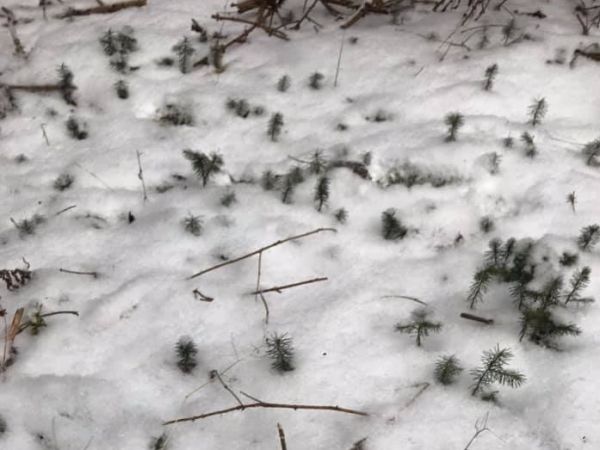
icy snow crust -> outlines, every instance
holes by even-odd
[[[149,6],[108,15],[43,21],[36,1],[1,1],[19,16],[36,19],[17,28],[29,56],[27,64],[13,56],[9,33],[0,28],[0,80],[11,83],[43,83],[55,80],[57,66],[63,62],[74,72],[78,103],[75,114],[89,124],[90,138],[77,142],[66,135],[64,123],[72,110],[56,95],[17,93],[20,111],[0,122],[0,269],[21,267],[25,256],[35,273],[31,283],[13,293],[0,286],[1,303],[11,318],[15,310],[41,301],[45,311],[77,310],[81,316],[53,316],[37,337],[22,332],[15,341],[19,356],[1,377],[0,410],[8,429],[0,438],[1,449],[144,449],[164,431],[171,449],[279,449],[276,424],[284,426],[289,449],[347,449],[366,436],[366,449],[463,449],[474,432],[474,422],[488,413],[490,433],[482,433],[471,449],[570,450],[600,448],[599,408],[600,312],[596,306],[575,309],[574,317],[584,334],[575,338],[561,338],[562,353],[518,341],[518,317],[505,288],[491,288],[476,313],[496,319],[491,328],[460,319],[471,280],[491,237],[539,238],[557,253],[576,250],[575,239],[581,227],[598,221],[598,168],[586,167],[579,148],[599,135],[599,65],[580,59],[575,67],[545,64],[560,46],[570,51],[594,37],[582,37],[568,2],[520,2],[519,10],[543,9],[549,19],[518,18],[535,39],[503,48],[496,34],[486,50],[452,49],[441,63],[438,43],[420,37],[434,31],[444,39],[454,28],[460,17],[411,12],[403,25],[391,25],[385,17],[369,17],[345,32],[321,9],[314,14],[324,26],[318,34],[308,22],[285,43],[255,31],[246,45],[234,47],[225,55],[226,70],[219,74],[206,66],[188,74],[155,65],[185,34],[195,39],[189,28],[192,17],[213,32],[222,29],[209,16],[223,8],[222,0],[149,1]],[[314,175],[296,189],[292,204],[282,204],[279,192],[265,191],[258,184],[232,184],[231,179],[258,179],[267,168],[281,174],[296,164],[289,156],[306,160],[319,147],[332,160],[347,148],[349,160],[371,151],[370,181],[344,169],[332,170],[331,197],[322,214],[313,206]],[[499,406],[470,396],[468,370],[452,386],[444,387],[433,382],[433,364],[441,354],[456,354],[467,370],[477,366],[482,352],[497,345],[511,347],[516,356],[510,364],[528,377],[521,389],[499,388]],[[269,295],[270,321],[265,325],[263,306],[247,293],[256,287],[256,257],[187,281],[190,274],[284,238],[318,227],[339,229],[276,247],[263,255],[263,288],[324,275],[330,280]],[[330,412],[257,409],[164,427],[162,421],[234,406],[235,400],[208,372],[217,368],[230,387],[266,401],[338,405],[370,412],[369,418]],[[97,39],[109,28],[118,30],[125,25],[133,27],[140,49],[129,61],[140,69],[126,76],[132,96],[124,101],[115,97],[113,85],[121,76],[111,69]],[[394,323],[407,319],[417,304],[389,294],[413,295],[428,303],[445,326],[418,348],[411,337],[394,332]],[[391,166],[408,162],[461,179],[446,186],[382,187],[377,183]],[[297,353],[295,371],[279,375],[264,356],[264,336],[275,331],[292,336]],[[181,152],[185,149],[222,153],[226,169],[203,189]],[[168,127],[156,122],[156,112],[169,101],[187,105],[194,112],[194,126]],[[198,344],[198,366],[191,376],[177,370],[174,346],[181,335],[189,335]],[[392,206],[411,231],[402,242],[381,239],[380,215]],[[244,98],[267,109],[262,117],[238,118],[225,108],[227,98]],[[33,235],[21,239],[8,218],[27,219],[37,212],[48,219]],[[593,268],[587,295],[599,297],[600,260],[596,251],[581,254],[579,264]],[[453,111],[464,113],[465,123],[455,143],[444,143],[444,115]],[[548,116],[533,130],[527,123],[527,107],[534,98],[544,96],[549,104]],[[265,130],[271,113],[283,112],[285,127],[279,142],[270,142]],[[199,238],[185,232],[180,221],[190,213],[203,216],[204,232]],[[540,153],[534,160],[526,158],[518,138],[525,129],[533,134]],[[495,62],[500,70],[492,92],[481,90],[484,69]],[[355,36],[356,44],[345,43],[338,88],[332,86],[340,41]],[[73,187],[60,193],[51,187],[56,178],[67,171],[76,177]],[[143,203],[135,150],[140,150],[149,200]],[[317,70],[325,75],[323,90],[308,89],[308,76]],[[492,151],[503,156],[498,174],[491,174],[485,162]],[[495,220],[496,229],[484,236],[477,223],[486,214]],[[291,89],[283,94],[274,87],[283,74],[291,75]],[[100,272],[97,278],[60,273],[59,268]],[[381,108],[392,116],[383,123],[364,120]],[[348,223],[336,224],[332,212],[341,207],[348,209]],[[227,209],[218,199],[234,189],[238,202]],[[212,303],[195,300],[191,292],[196,288],[216,299]],[[577,191],[576,215],[565,201],[567,193]],[[222,32],[231,36],[242,31],[238,24],[225,23]],[[432,385],[407,406],[424,381]],[[501,139],[515,137],[515,148],[504,149]],[[161,194],[155,188],[167,182],[175,187]],[[40,124],[44,124],[51,146],[43,140]],[[209,48],[194,42],[199,57]],[[461,246],[452,244],[460,232],[465,237]],[[62,10],[66,6],[51,6],[49,16]],[[68,2],[69,6],[89,6],[92,2]],[[340,121],[349,126],[345,132],[335,130]],[[173,181],[172,174],[185,175],[186,181]],[[508,19],[498,12],[490,22]]]

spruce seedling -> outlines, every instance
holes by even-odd
[[[583,228],[577,240],[577,244],[579,248],[583,251],[590,251],[597,244],[600,239],[600,225],[596,224],[592,224]]]
[[[526,132],[524,132],[521,136],[521,140],[525,145],[525,155],[528,157],[533,158],[538,154],[536,146],[534,142],[534,138],[530,133]]]
[[[224,207],[229,207],[235,203],[237,202],[237,198],[235,192],[231,191],[226,193],[221,197],[220,201],[221,205],[226,206]]]
[[[314,72],[309,78],[309,87],[315,90],[318,90],[322,88],[324,77],[325,79],[324,75],[318,72]]]
[[[345,224],[347,222],[348,214],[347,210],[344,208],[339,208],[334,212],[334,216],[337,221],[341,224]]]
[[[286,204],[290,204],[292,201],[292,197],[294,189],[296,185],[292,177],[289,174],[284,177],[284,183],[282,189],[282,194],[281,199],[282,203]]]
[[[530,124],[535,127],[540,124],[545,115],[547,111],[547,103],[544,97],[543,98],[535,99],[529,108],[530,120]]]
[[[192,47],[188,38],[184,36],[173,48],[178,57],[178,63],[181,74],[185,74],[189,72],[191,67],[191,55],[193,55],[195,51],[193,47]]]
[[[282,113],[277,112],[272,115],[269,121],[267,132],[272,142],[274,142],[278,140],[282,130],[284,124],[283,117]]]
[[[265,339],[267,349],[266,352],[267,356],[271,359],[271,367],[281,373],[294,370],[294,361],[295,351],[293,347],[292,339],[285,334],[280,335],[275,333]]]
[[[262,174],[261,179],[261,185],[264,190],[269,191],[275,189],[275,188],[277,184],[277,177],[271,170],[267,170]]]
[[[277,90],[280,92],[286,92],[289,88],[291,85],[291,80],[289,76],[288,75],[284,75],[278,80],[277,85]]]
[[[480,230],[484,233],[489,233],[494,230],[495,226],[494,222],[492,218],[488,216],[485,216],[480,219],[479,224]]]
[[[177,366],[183,373],[190,374],[197,365],[197,360],[196,356],[198,352],[197,348],[195,344],[191,338],[185,336],[180,338],[176,345]]]
[[[66,173],[59,175],[56,179],[53,184],[54,189],[58,191],[63,191],[69,189],[72,185],[74,181],[75,180],[73,176],[67,173]]]
[[[455,382],[456,377],[464,370],[461,366],[459,360],[453,355],[447,355],[439,358],[436,363],[434,374],[435,380],[444,385],[449,385]]]
[[[484,82],[483,87],[485,91],[489,91],[492,89],[495,78],[497,76],[498,70],[498,64],[494,64],[486,68],[485,73],[485,78]]]
[[[586,298],[582,298],[579,293],[589,285],[591,271],[590,267],[586,266],[579,270],[575,271],[570,281],[571,288],[565,297],[565,305],[572,301],[577,302],[588,302],[594,299]]]
[[[586,164],[589,166],[596,167],[600,165],[600,161],[597,159],[600,155],[600,138],[597,139],[586,144],[583,148],[582,152],[586,159]]]
[[[576,264],[578,260],[578,254],[569,252],[568,251],[564,251],[561,256],[559,260],[559,263],[561,266],[568,267],[572,266]]]
[[[150,445],[150,450],[167,450],[168,436],[166,433],[162,433],[158,438],[153,438]]]
[[[508,136],[509,137],[505,137],[502,141],[504,147],[508,149],[513,148],[514,144],[514,140],[512,137]]]
[[[550,310],[542,307],[532,309],[526,309],[522,312],[521,321],[520,342],[527,335],[532,342],[538,345],[542,345],[551,348],[556,348],[556,345],[553,343],[552,338],[568,335],[575,336],[581,334],[581,330],[574,324],[562,324],[555,321]]]
[[[571,206],[573,213],[577,212],[576,211],[575,204],[576,206],[576,197],[575,190],[567,195],[567,204],[568,202]]]
[[[407,235],[408,230],[400,221],[396,216],[396,210],[392,209],[388,209],[382,213],[382,234],[384,239],[389,240],[398,240],[403,238]]]
[[[72,138],[79,140],[84,140],[88,137],[88,133],[86,129],[87,128],[85,124],[77,120],[74,116],[70,116],[66,122],[66,127],[69,134]]]
[[[59,66],[58,72],[59,76],[59,80],[58,85],[63,98],[66,103],[73,106],[78,106],[74,98],[74,93],[77,88],[73,83],[74,78],[73,74],[67,66],[64,63]]]
[[[184,157],[190,161],[194,171],[202,180],[203,186],[206,186],[211,176],[221,171],[224,163],[222,156],[220,154],[212,152],[209,156],[201,152],[197,152],[187,149],[183,151]]]
[[[458,131],[464,124],[464,116],[457,112],[449,113],[445,118],[445,123],[448,127],[447,135],[445,139],[447,142],[451,142],[456,141],[456,136]]]
[[[200,216],[195,216],[190,213],[183,221],[184,230],[197,237],[202,234],[203,225]]]
[[[509,348],[504,348],[500,349],[498,345],[492,350],[484,351],[481,362],[481,367],[471,370],[471,374],[474,380],[474,384],[471,393],[474,396],[485,387],[495,383],[508,386],[512,388],[516,388],[523,384],[526,379],[524,375],[515,370],[510,370],[505,367],[513,357],[513,355]]]
[[[415,336],[417,346],[421,346],[423,337],[427,337],[431,333],[438,333],[441,329],[443,325],[439,322],[435,322],[429,319],[431,312],[424,308],[420,308],[412,312],[411,317],[411,321],[405,324],[397,323],[394,330],[404,333],[410,334]]]
[[[487,290],[495,272],[495,267],[486,267],[479,270],[475,273],[473,282],[472,282],[467,299],[467,303],[469,303],[469,309],[475,309],[476,304],[483,302],[483,297]]]
[[[316,202],[318,211],[321,212],[323,207],[327,202],[329,198],[330,180],[328,177],[324,176],[318,180],[315,188],[314,197],[314,201]]]
[[[327,163],[326,159],[322,155],[323,151],[317,148],[314,152],[309,162],[308,171],[313,174],[318,175],[322,174],[327,169]]]
[[[118,98],[123,99],[127,99],[129,96],[129,91],[127,83],[125,80],[120,80],[115,83],[115,90],[118,97]]]

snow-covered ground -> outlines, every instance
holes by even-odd
[[[245,44],[228,49],[223,73],[203,66],[187,74],[155,64],[186,34],[200,57],[209,51],[190,29],[190,20],[231,37],[242,30],[240,24],[214,22],[210,14],[224,9],[222,0],[149,0],[148,6],[66,21],[51,17],[68,6],[90,6],[91,0],[51,6],[45,22],[35,0],[0,0],[19,17],[34,20],[16,27],[29,59],[15,57],[8,29],[0,28],[0,83],[41,84],[55,82],[58,65],[64,63],[73,71],[78,107],[70,107],[56,94],[16,93],[19,109],[0,122],[0,269],[24,268],[23,257],[31,264],[32,280],[15,292],[0,286],[0,301],[9,322],[18,308],[43,304],[43,312],[74,309],[80,316],[54,315],[36,337],[24,331],[14,339],[19,355],[0,377],[0,412],[7,429],[0,437],[0,449],[145,449],[164,432],[170,449],[278,449],[277,422],[283,426],[289,449],[348,449],[365,437],[365,449],[463,449],[473,434],[475,421],[488,414],[488,428],[472,445],[471,449],[600,449],[600,310],[595,306],[562,308],[560,315],[582,327],[581,336],[560,338],[561,352],[519,340],[519,316],[505,285],[494,284],[474,313],[496,319],[492,327],[461,319],[472,279],[491,238],[531,238],[544,244],[549,259],[568,281],[574,269],[555,263],[564,250],[576,252],[580,228],[599,221],[598,169],[586,165],[580,148],[600,135],[600,65],[580,58],[573,70],[567,65],[573,50],[598,38],[583,36],[566,0],[512,2],[512,9],[545,11],[547,19],[517,16],[517,23],[532,39],[504,47],[498,28],[490,28],[490,45],[483,50],[452,47],[443,61],[441,42],[424,38],[434,31],[443,41],[454,29],[461,16],[410,11],[400,26],[381,16],[368,17],[345,31],[319,6],[312,16],[324,26],[317,32],[309,21],[286,42],[256,31]],[[311,174],[295,189],[292,204],[282,204],[280,191],[264,191],[259,181],[266,169],[282,175],[318,149],[327,160],[359,161],[370,151],[370,181],[342,168],[330,171],[332,195],[321,213],[312,200],[317,177]],[[499,344],[516,354],[509,366],[524,373],[528,381],[518,389],[500,386],[497,405],[470,395],[470,370],[479,364],[482,352]],[[368,418],[326,411],[249,410],[163,427],[163,421],[235,406],[237,401],[208,373],[217,369],[230,388],[271,402],[337,405],[368,412]],[[338,233],[324,232],[276,247],[262,254],[262,288],[323,276],[329,280],[267,295],[271,315],[266,325],[262,303],[247,294],[256,287],[257,257],[188,280],[191,274],[284,238],[322,227],[335,227]],[[112,70],[98,40],[110,28],[116,31],[130,25],[140,46],[129,61],[140,69],[123,76]],[[409,295],[427,302],[444,327],[417,347],[412,337],[394,331],[395,323],[406,321],[417,303],[389,295]],[[387,170],[407,162],[455,181],[444,186],[382,186]],[[265,336],[287,332],[296,348],[295,370],[282,375],[273,370],[265,353]],[[185,149],[222,154],[225,169],[203,187],[181,152]],[[432,377],[436,359],[454,353],[466,368],[454,385],[441,386]],[[187,376],[176,367],[175,342],[187,334],[198,346],[198,367]],[[158,111],[169,103],[184,105],[194,113],[192,126],[165,126],[157,122]],[[402,241],[387,241],[381,237],[381,213],[392,207],[410,231]],[[597,250],[580,253],[577,267],[590,266],[593,274],[585,295],[599,297],[600,258]],[[224,106],[231,97],[264,107],[264,115],[239,118]],[[466,120],[456,142],[445,142],[445,114],[460,111]],[[88,123],[89,138],[76,141],[67,135],[64,122],[71,114]],[[548,114],[536,128],[528,124],[528,105],[541,96],[548,101]],[[33,235],[21,236],[13,224],[38,214],[46,218]],[[282,112],[285,125],[277,143],[267,137],[267,124],[273,112]],[[190,214],[203,217],[203,233],[197,237],[185,231],[181,221]],[[494,62],[500,67],[492,92],[482,90],[483,71]],[[527,159],[519,137],[526,130],[534,136],[539,155]],[[112,85],[122,76],[130,83],[130,99],[118,100]],[[53,189],[55,179],[66,172],[75,178],[70,190]],[[317,71],[326,76],[321,90],[309,89],[308,76]],[[136,151],[140,152],[148,199],[143,201]],[[547,64],[561,47],[567,50],[567,64]],[[279,93],[275,84],[285,73],[291,77],[291,89]],[[345,41],[337,88],[333,84],[341,39]],[[502,10],[482,20],[505,24],[510,16]],[[332,213],[343,206],[349,214],[346,224],[337,223]],[[487,215],[496,227],[484,234],[478,223]],[[226,208],[219,199],[233,191],[238,201]],[[58,269],[99,272],[96,278],[62,272]],[[194,299],[194,288],[214,298],[213,303]],[[493,152],[502,157],[496,174],[489,164]],[[574,190],[577,200],[575,213],[565,199]],[[387,121],[366,120],[381,111]],[[516,141],[511,149],[502,144],[509,135]],[[423,383],[431,383],[413,402]],[[303,2],[288,0],[299,11]]]

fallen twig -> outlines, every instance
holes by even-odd
[[[80,271],[76,271],[67,269],[59,268],[59,271],[65,273],[73,274],[78,275],[82,275],[93,276],[91,277],[96,278],[98,277],[98,273],[94,271],[92,272]]]
[[[56,215],[54,216],[58,216],[72,209],[77,207],[77,205],[71,205],[61,210],[54,214]]]
[[[244,406],[244,405],[240,399],[229,387],[223,380],[217,370],[211,370],[210,375],[210,379],[218,379],[218,380],[222,385],[234,398],[239,404],[240,406]]]
[[[198,289],[195,289],[192,291],[195,298],[199,300],[207,302],[211,302],[214,301],[214,298],[207,296],[204,294]]]
[[[489,325],[493,324],[495,320],[491,319],[487,319],[482,317],[467,313],[461,313],[460,316],[462,318],[475,321]]]
[[[270,292],[274,292],[281,293],[283,290],[303,285],[324,281],[329,279],[326,277],[321,277],[299,282],[293,283],[286,285],[277,286],[265,289],[257,290],[248,295],[255,295],[262,294]]]
[[[67,18],[75,16],[85,16],[95,14],[107,14],[114,13],[127,8],[138,7],[142,7],[147,5],[147,0],[129,0],[111,4],[107,4],[83,9],[69,8],[64,13],[57,16],[57,18]]]
[[[198,415],[171,420],[164,422],[163,425],[168,425],[185,422],[191,422],[217,415],[225,414],[230,412],[239,411],[245,411],[246,409],[261,408],[287,409],[300,410],[315,410],[332,411],[363,416],[368,416],[368,412],[360,411],[337,406],[325,405],[288,404],[257,401],[258,402],[228,408],[211,412]]]
[[[287,446],[286,442],[285,435],[284,431],[282,427],[279,423],[277,423],[278,433],[280,441],[281,450],[287,450]]]
[[[143,200],[145,203],[148,199],[147,194],[146,187],[143,175],[143,171],[141,163],[141,154],[137,149],[136,151],[137,160],[138,166],[138,172],[137,176],[140,181],[142,186],[143,196]]]
[[[237,258],[229,260],[206,269],[192,275],[187,279],[192,279],[225,266],[233,264],[259,254],[270,249],[287,242],[300,239],[305,237],[325,231],[337,232],[337,230],[333,228],[319,228],[312,231],[293,236],[280,240]]]
[[[380,297],[383,298],[400,298],[410,300],[416,302],[425,306],[427,306],[427,303],[418,299],[414,297],[401,295],[388,295]]]

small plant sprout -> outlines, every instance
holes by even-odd
[[[576,206],[575,208],[576,202],[576,197],[575,190],[567,195],[567,204],[568,202],[571,206],[573,213],[577,212],[576,211]]]
[[[295,351],[294,351],[292,339],[285,334],[280,335],[280,334],[275,333],[270,336],[266,337],[265,341],[266,345],[266,353],[271,361],[271,367],[281,373],[295,370],[294,369],[294,363]]]
[[[126,81],[124,80],[120,80],[115,83],[115,91],[119,99],[125,99],[129,98],[129,89]]]
[[[484,352],[481,361],[481,367],[471,370],[471,374],[474,380],[474,384],[471,393],[473,396],[480,392],[484,388],[494,383],[508,386],[512,388],[516,388],[522,385],[526,379],[524,375],[517,371],[508,369],[505,367],[513,357],[513,355],[509,348],[504,348],[500,349],[498,345],[494,348]]]
[[[192,372],[197,365],[197,355],[198,351],[196,345],[190,337],[184,336],[177,341],[176,346],[177,366],[183,373],[188,374]]]
[[[315,189],[314,196],[314,200],[317,205],[317,211],[321,212],[323,207],[327,202],[329,198],[330,180],[327,176],[322,176],[317,182]]]
[[[185,74],[189,72],[191,67],[191,57],[195,51],[191,45],[190,41],[187,37],[183,37],[173,48],[178,57],[179,68],[181,73]]]
[[[34,311],[31,314],[29,320],[30,335],[38,335],[41,329],[46,327],[47,324],[42,314],[42,304],[38,304],[34,307]]]
[[[441,384],[445,385],[449,385],[455,382],[456,377],[460,374],[463,370],[457,358],[453,355],[449,355],[440,357],[436,362],[434,374],[435,379]]]
[[[503,146],[508,149],[513,148],[514,144],[514,140],[512,137],[508,136],[502,140],[502,142]]]
[[[162,433],[160,436],[151,440],[150,449],[151,450],[167,450],[168,439],[168,435],[166,433]]]
[[[267,170],[262,174],[261,179],[261,185],[264,190],[268,191],[276,189],[278,177],[274,173],[274,172],[270,170]]]
[[[571,287],[568,293],[566,294],[564,303],[565,305],[572,301],[575,302],[581,302],[586,303],[594,300],[590,298],[581,298],[580,292],[588,286],[590,279],[591,270],[589,266],[585,266],[580,270],[575,271],[571,278],[570,283]]]
[[[581,334],[581,330],[574,324],[564,324],[556,322],[550,310],[543,307],[526,308],[522,311],[521,320],[520,341],[527,336],[532,343],[554,349],[558,349],[552,338],[569,335],[574,336]]]
[[[66,126],[68,133],[73,139],[80,140],[85,140],[88,136],[87,128],[85,123],[81,122],[73,116],[70,116],[66,122]]]
[[[477,271],[474,276],[474,279],[471,285],[467,299],[468,304],[470,309],[475,309],[476,304],[483,302],[483,297],[486,292],[493,277],[495,271],[493,267],[488,266],[484,268]]]
[[[451,142],[456,141],[456,136],[458,131],[464,124],[464,116],[457,112],[449,113],[445,118],[445,123],[448,127],[447,135],[445,139],[447,142]]]
[[[286,204],[290,204],[292,201],[292,197],[296,184],[290,174],[289,174],[284,177],[284,182],[283,182],[281,199],[282,203]]]
[[[309,87],[315,90],[318,90],[322,88],[324,79],[324,75],[318,72],[314,72],[309,78]]]
[[[577,253],[573,253],[566,251],[564,251],[561,256],[559,260],[559,263],[561,266],[568,267],[572,266],[576,264],[578,260],[578,255]]]
[[[600,166],[600,161],[597,159],[600,155],[600,138],[599,138],[586,144],[583,148],[582,152],[586,159],[586,164],[592,167],[596,167]]]
[[[344,208],[339,208],[334,212],[334,216],[337,221],[341,224],[345,224],[347,222],[348,214],[347,210]]]
[[[159,110],[159,115],[158,119],[160,123],[165,125],[180,126],[193,125],[193,118],[192,111],[188,107],[176,104],[169,103]]]
[[[59,175],[55,180],[53,184],[54,189],[58,191],[63,191],[69,189],[72,185],[75,179],[72,175],[68,173],[64,173],[64,174]]]
[[[190,213],[183,221],[184,230],[197,237],[201,235],[203,230],[203,225],[200,216],[195,216]]]
[[[209,155],[187,149],[183,151],[184,157],[190,161],[193,169],[197,176],[201,178],[203,186],[206,186],[210,178],[215,174],[221,171],[224,163],[222,156],[219,154],[214,152]]]
[[[225,49],[223,45],[217,44],[211,45],[209,55],[209,60],[210,64],[214,67],[216,73],[221,73],[225,71],[225,66],[223,61],[223,57],[225,53]]]
[[[486,68],[485,73],[485,78],[484,82],[483,87],[485,91],[489,91],[492,90],[494,81],[496,76],[497,76],[498,70],[498,64],[494,64]]]
[[[600,225],[594,224],[585,227],[581,230],[580,234],[577,240],[577,244],[580,250],[585,251],[590,251],[597,244],[600,239]]]
[[[525,155],[530,158],[534,158],[537,154],[538,152],[536,146],[534,142],[534,138],[531,134],[527,132],[523,132],[521,136],[521,140],[525,145]]]
[[[77,103],[74,98],[74,93],[77,88],[73,83],[74,78],[73,74],[67,66],[63,62],[59,67],[58,71],[59,79],[58,85],[63,98],[66,103],[72,106],[77,106]]]
[[[479,227],[482,232],[486,234],[489,233],[494,230],[495,226],[493,219],[489,216],[485,216],[480,219],[479,223]]]
[[[284,125],[283,116],[281,113],[277,112],[272,115],[269,121],[267,132],[272,142],[278,141],[282,131]]]
[[[530,124],[535,127],[535,126],[539,125],[547,112],[547,103],[545,98],[540,98],[534,100],[532,104],[529,106]]]
[[[405,237],[408,231],[408,230],[401,222],[396,216],[396,209],[388,209],[382,213],[382,234],[384,239],[389,240],[399,240]]]
[[[323,156],[323,151],[319,149],[316,149],[310,159],[308,167],[308,171],[312,174],[319,175],[326,171],[327,165],[327,160]]]
[[[31,218],[24,219],[18,222],[11,218],[10,220],[18,231],[21,238],[25,238],[27,236],[34,235],[36,231],[38,226],[46,222],[46,218],[42,215],[38,214],[34,214]]]
[[[441,323],[430,320],[431,311],[425,308],[420,308],[412,312],[411,317],[411,321],[405,324],[400,323],[395,325],[395,330],[400,332],[409,334],[415,336],[417,346],[421,346],[423,337],[427,337],[431,333],[438,333],[442,327]]]
[[[289,88],[291,85],[291,80],[289,76],[288,75],[284,75],[278,80],[277,85],[277,90],[280,92],[286,92]]]
[[[234,191],[231,191],[226,193],[221,197],[220,202],[222,206],[229,207],[238,201],[236,195]]]

